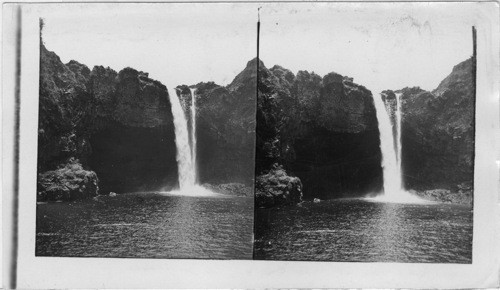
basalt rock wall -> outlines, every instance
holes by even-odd
[[[470,190],[473,182],[474,150],[474,107],[475,97],[473,68],[475,64],[474,58],[470,58],[454,67],[450,75],[445,78],[436,89],[431,92],[423,90],[417,87],[403,89],[395,92],[401,94],[402,108],[402,160],[404,181],[406,188],[418,190],[447,189],[453,193]],[[390,112],[394,111],[395,101],[394,103],[395,91],[385,91],[384,98]]]
[[[117,73],[113,69],[96,66],[91,70],[84,65],[74,61],[64,64],[54,52],[48,51],[42,43],[40,50],[40,82],[39,105],[38,156],[38,171],[41,176],[45,172],[59,168],[74,168],[95,172],[99,181],[98,189],[88,195],[102,193],[157,189],[161,186],[175,185],[177,177],[175,154],[174,132],[168,93],[165,86],[158,82],[149,78],[147,74],[128,67]],[[82,168],[75,166],[68,166],[69,163],[81,164]]]
[[[64,190],[71,187],[85,186],[84,194],[56,194],[57,198],[66,196],[81,197],[112,192],[120,193],[136,191],[167,190],[177,186],[178,180],[174,126],[168,92],[166,86],[150,78],[148,74],[131,68],[126,68],[118,72],[108,67],[95,66],[92,70],[74,60],[65,65],[54,52],[48,51],[42,43],[40,47],[40,79],[38,147],[39,198],[52,199],[45,193]],[[196,87],[198,155],[200,182],[216,185],[223,183],[244,183],[248,185],[253,183],[254,170],[256,62],[249,62],[246,68],[226,87],[211,83],[200,83],[191,87]],[[182,103],[189,121],[191,98],[189,86],[178,86]],[[91,180],[77,185],[62,181],[70,179],[56,176],[60,172],[64,172],[65,176],[92,176],[80,180]]]
[[[254,179],[255,126],[256,80],[256,67],[255,62],[250,61],[241,73],[240,72],[228,86],[221,86],[212,82],[199,83],[191,86],[183,85],[178,87],[178,91],[181,98],[181,102],[188,120],[188,125],[191,129],[191,110],[192,98],[195,97],[196,111],[196,128],[198,166],[200,183],[207,183],[216,184],[237,182],[252,186]],[[194,89],[194,97],[190,92]]]
[[[323,199],[363,195],[370,192],[380,190],[382,185],[382,171],[380,166],[381,156],[379,147],[380,143],[376,115],[371,92],[362,86],[355,84],[351,78],[334,73],[329,73],[323,77],[306,71],[299,71],[296,76],[290,71],[279,66],[267,69],[261,61],[259,75],[259,90],[257,111],[256,174],[267,174],[276,164],[283,165],[290,175],[299,177],[302,182],[304,199],[319,198]]]

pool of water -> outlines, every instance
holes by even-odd
[[[155,258],[241,259],[251,259],[253,250],[252,246],[253,224],[253,198],[239,197],[198,197],[176,196],[153,193],[122,194],[114,197],[101,197],[97,200],[92,200],[69,203],[49,203],[37,205],[36,238],[36,256],[81,257],[130,257]]]
[[[409,262],[432,263],[472,263],[472,207],[468,206],[433,203],[425,204],[406,204],[375,202],[361,199],[340,199],[318,202],[320,203],[304,202],[299,205],[270,209],[256,209],[256,223],[255,258],[265,260],[289,260],[365,262]]]

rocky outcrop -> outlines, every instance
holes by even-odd
[[[275,163],[283,165],[287,172],[300,178],[303,184],[304,198],[309,199],[316,197],[323,199],[346,196],[360,195],[380,189],[382,183],[380,161],[379,136],[375,111],[371,92],[364,87],[354,83],[352,78],[342,76],[336,73],[329,73],[323,77],[306,71],[299,71],[296,76],[288,70],[276,65],[268,70],[261,61],[259,75],[259,92],[257,106],[256,174],[265,173]]]
[[[38,178],[37,191],[37,201],[43,201],[47,200],[54,201],[62,200],[69,201],[80,199],[89,198],[97,195],[98,191],[98,179],[96,173],[88,170],[84,170],[78,160],[71,158],[66,165],[60,167],[55,170],[47,171],[40,174]]]
[[[273,168],[266,173],[258,176],[255,183],[255,206],[261,208],[298,203],[302,201],[302,184],[299,178],[288,176],[285,170],[280,166],[274,164]]]
[[[450,75],[444,79],[436,89],[431,92],[423,90],[417,87],[411,88],[405,88],[395,92],[401,94],[402,106],[402,161],[405,187],[420,192],[437,189],[449,190],[450,194],[460,194],[460,187],[471,187],[473,182],[474,148],[474,115],[475,101],[473,68],[475,59],[471,58],[454,67]],[[394,92],[386,90],[385,95],[389,107],[394,107]]]

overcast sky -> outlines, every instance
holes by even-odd
[[[220,4],[135,4],[63,5],[43,15],[45,19],[44,40],[48,49],[56,52],[66,64],[72,58],[91,67],[95,65],[109,66],[118,71],[128,66],[150,73],[150,77],[158,80],[170,87],[180,84],[193,84],[203,81],[212,81],[224,85],[228,84],[245,66],[248,61],[256,56],[256,31],[257,7],[261,6],[261,42],[260,55],[267,67],[278,64],[293,71],[304,70],[313,71],[321,75],[334,71],[343,75],[354,77],[355,81],[376,92],[386,89],[399,89],[406,86],[419,86],[428,90],[434,89],[444,77],[450,73],[453,66],[471,56],[472,52],[471,26],[473,17],[470,4],[442,3],[384,3],[310,3]]]
[[[261,16],[262,28],[260,55],[267,68],[277,64],[294,71],[303,70],[314,71],[322,76],[331,71],[354,77],[354,81],[365,86],[375,93],[385,89],[398,89],[408,86],[419,86],[428,90],[436,88],[440,81],[448,75],[454,66],[472,55],[472,36],[471,27],[473,18],[471,4],[443,3],[354,3],[297,3],[292,5],[288,4],[263,5]]]
[[[109,66],[118,71],[128,66],[149,73],[151,77],[160,81],[169,88],[182,84],[190,85],[203,81],[213,81],[224,85],[230,83],[237,74],[244,69],[248,61],[256,56],[256,27],[257,9],[255,5],[235,4],[135,4],[64,5],[42,16],[45,20],[44,39],[47,48],[58,54],[66,64],[71,58],[91,67],[95,65]]]

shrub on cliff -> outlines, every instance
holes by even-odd
[[[65,200],[65,201],[92,197],[97,195],[99,190],[98,183],[98,179],[96,173],[93,171],[84,170],[78,159],[71,158],[68,163],[55,170],[45,172],[38,175],[37,193],[37,201],[54,201]]]
[[[255,189],[255,203],[257,207],[269,207],[287,204],[292,204],[301,202],[302,198],[302,183],[298,177],[289,176],[282,167],[275,164],[271,170],[265,174],[261,175],[256,178]]]

